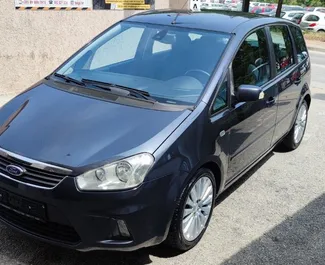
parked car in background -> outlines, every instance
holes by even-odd
[[[300,24],[303,16],[308,12],[303,12],[305,13],[299,13],[295,14],[293,18],[292,17],[291,21],[297,24]]]
[[[281,16],[283,19],[291,20],[293,19],[295,15],[300,15],[302,18],[303,16],[306,12],[307,11],[303,11],[295,10],[293,11],[284,11],[282,16],[282,13]]]
[[[297,10],[304,11],[304,8],[300,6],[292,5],[283,5],[281,10],[284,11],[290,11]]]
[[[305,14],[302,18],[300,24],[301,29],[304,30],[318,32],[325,32],[325,13],[321,12],[312,12]]]
[[[270,3],[260,2],[260,4],[259,2],[257,6],[261,7],[265,7],[271,4],[268,4]]]
[[[264,6],[266,7],[262,7],[259,6],[252,8],[250,12],[253,13],[257,14],[261,14],[266,12],[270,12],[274,9]]]
[[[325,12],[325,7],[306,7],[305,10],[311,12]]]
[[[82,48],[51,74],[16,97],[0,108],[0,220],[14,229],[34,238],[63,247],[84,251],[97,250],[119,250],[130,251],[163,243],[182,251],[189,250],[201,240],[209,224],[215,205],[216,198],[281,143],[290,151],[298,148],[304,137],[311,100],[310,89],[310,59],[300,28],[292,22],[277,18],[249,15],[238,12],[219,12],[193,13],[185,11],[150,11],[132,16],[116,23]]]
[[[212,3],[208,4],[204,5],[206,6],[201,5],[201,9],[202,11],[207,10],[230,10],[229,6],[225,5],[226,4],[215,3]]]

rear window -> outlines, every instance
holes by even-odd
[[[302,62],[304,59],[308,57],[308,54],[307,49],[303,35],[300,29],[296,27],[292,26],[290,26],[290,31],[291,29],[292,34],[296,47],[297,53],[298,63]]]
[[[305,20],[308,21],[319,21],[320,18],[316,15],[308,15]]]
[[[302,13],[298,13],[296,14],[295,14],[294,18],[299,19],[303,17],[305,15]]]

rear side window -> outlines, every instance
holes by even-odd
[[[276,62],[276,66],[277,74],[281,73],[294,64],[293,55],[292,45],[288,29],[286,26],[270,26],[270,31],[274,48],[274,53]]]
[[[235,90],[241,85],[247,85],[249,84],[254,85],[261,86],[270,80],[270,64],[269,55],[267,47],[268,47],[265,33],[263,29],[260,29],[255,32],[249,35],[244,41],[236,55],[234,59],[232,64],[234,80],[234,86]]]
[[[307,49],[303,35],[300,29],[296,27],[292,26],[290,27],[292,34],[296,47],[297,51],[298,63],[299,63],[309,56],[308,55]]]
[[[320,18],[318,16],[314,15],[310,15],[308,16],[307,16],[305,20],[308,21],[315,21],[313,22],[318,21],[319,21]]]
[[[297,14],[295,13],[291,13],[287,16],[289,17],[293,17]]]

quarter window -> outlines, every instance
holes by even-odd
[[[287,69],[292,65],[294,64],[293,55],[292,45],[288,29],[286,26],[271,26],[270,29],[273,44],[274,48],[274,53],[276,62],[276,66],[277,74],[281,73]]]
[[[291,29],[292,35],[294,39],[296,45],[298,62],[299,63],[309,56],[308,55],[308,54],[304,38],[302,33],[300,29],[296,27],[292,26],[290,27]]]
[[[235,91],[240,85],[247,84],[261,86],[270,80],[270,64],[267,41],[264,29],[260,29],[247,37],[241,46],[235,57],[233,61],[232,68],[233,66],[234,85]]]
[[[215,101],[213,104],[212,112],[215,113],[227,107],[228,93],[228,83],[226,79],[221,86],[215,99]]]

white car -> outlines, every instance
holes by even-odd
[[[271,4],[269,3],[259,3],[259,5],[257,6],[264,7],[269,6]]]
[[[307,7],[306,10],[310,12],[325,12],[325,7]]]
[[[283,11],[284,14],[282,15],[281,13],[281,17],[284,19],[291,20],[296,16],[294,15],[300,14],[304,14],[307,12],[305,11],[294,10],[292,11]]]
[[[229,10],[231,9],[227,6],[223,4],[217,3],[212,3],[203,5],[201,5],[201,10]]]
[[[305,30],[317,32],[325,32],[325,13],[321,12],[312,12],[305,14],[302,19],[300,25],[302,30]]]

